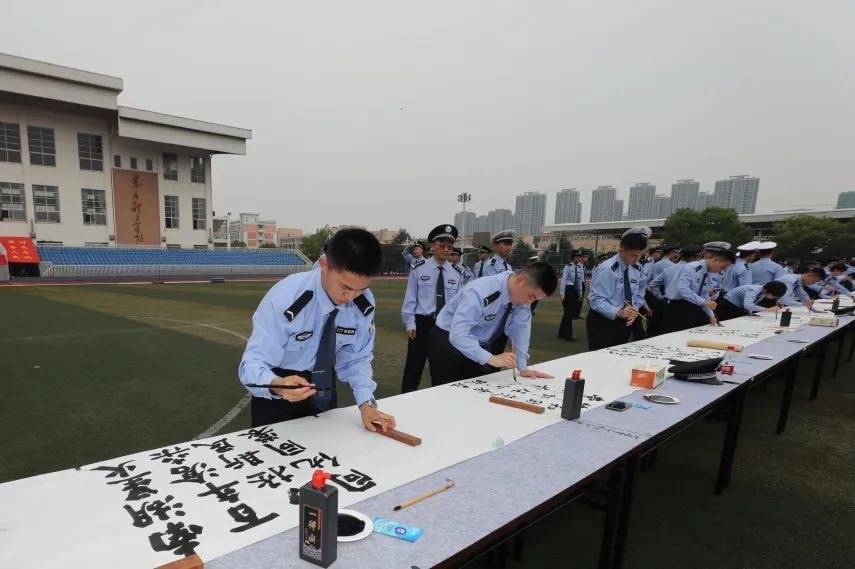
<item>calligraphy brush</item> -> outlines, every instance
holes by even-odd
[[[455,485],[454,481],[450,479],[445,480],[449,483],[442,487],[422,495],[393,508],[394,511],[398,511],[426,499],[443,492],[454,487]]]
[[[646,322],[647,320],[646,316],[641,313],[641,312],[636,310],[636,311],[641,319]],[[629,301],[625,301],[625,305],[629,308],[635,310],[631,303]]]
[[[307,385],[287,385],[265,384],[244,384],[245,387],[256,388],[264,388],[287,389],[301,389],[307,387],[309,387],[318,391],[331,391],[334,389],[331,387],[319,387],[313,384]]]

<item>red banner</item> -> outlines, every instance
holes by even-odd
[[[0,242],[5,250],[8,262],[13,263],[39,263],[40,259],[36,247],[31,238],[11,237],[0,237]]]

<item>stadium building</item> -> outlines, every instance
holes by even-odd
[[[131,265],[157,264],[174,257],[183,261],[213,261],[212,184],[212,156],[219,154],[245,154],[250,130],[121,106],[116,99],[123,90],[123,79],[0,53],[0,251],[15,274],[35,275],[39,272],[32,264],[42,262],[41,273],[70,276],[73,271],[54,269],[54,265],[112,263]],[[201,249],[212,256],[182,256],[173,250]],[[216,262],[226,264],[231,259],[217,257]],[[173,256],[167,256],[161,249],[173,251]],[[110,254],[102,249],[119,249]]]

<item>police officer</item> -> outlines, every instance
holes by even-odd
[[[716,300],[720,291],[718,284],[721,272],[736,260],[734,253],[728,250],[709,250],[705,244],[704,258],[698,261],[688,263],[682,267],[676,281],[676,286],[671,290],[665,290],[669,300],[666,317],[666,327],[670,333],[701,325],[705,323],[718,324],[714,312],[717,305]]]
[[[810,307],[814,304],[814,300],[810,298],[808,291],[810,286],[825,279],[827,276],[826,272],[821,267],[813,267],[804,270],[802,273],[788,274],[777,280],[783,282],[787,287],[787,292],[781,299],[782,304],[789,306],[797,306],[801,305]]]
[[[436,325],[432,331],[429,349],[429,362],[433,386],[491,373],[500,368],[517,368],[525,378],[551,378],[547,374],[527,368],[531,326],[530,304],[553,293],[559,281],[554,270],[548,263],[536,262],[522,269],[519,273],[507,272],[475,280],[451,300],[439,314]],[[513,340],[514,351],[504,353],[505,335]]]
[[[654,262],[651,268],[650,278],[650,282],[667,268],[675,264],[679,259],[680,248],[679,245],[673,244],[665,244],[661,247],[662,251],[662,255],[660,259]]]
[[[637,263],[647,247],[647,241],[652,231],[646,227],[634,227],[623,234],[617,254],[604,261],[593,273],[589,297],[589,310],[586,321],[589,349],[596,350],[622,344],[627,341],[641,314],[649,315],[653,312],[645,305],[641,268]]]
[[[426,249],[425,244],[421,241],[416,241],[409,250],[405,247],[402,253],[402,255],[408,265],[412,266],[414,264],[420,261],[424,260],[424,250]]]
[[[455,246],[452,252],[451,257],[452,268],[456,270],[461,276],[463,280],[460,284],[463,284],[475,278],[474,274],[465,263],[462,262],[463,251],[461,247]]]
[[[376,388],[371,367],[374,342],[374,297],[368,288],[372,277],[379,273],[382,265],[382,251],[376,237],[363,229],[349,228],[338,231],[331,239],[318,269],[292,275],[275,284],[263,298],[253,317],[253,330],[239,366],[239,376],[242,384],[263,384],[271,387],[250,387],[252,426],[259,426],[317,414],[337,407],[336,386],[338,378],[350,384],[365,428],[374,432],[378,423],[384,431],[395,426],[394,418],[379,411],[373,394]]]
[[[484,276],[484,270],[487,262],[493,250],[486,246],[482,245],[478,249],[478,261],[475,262],[473,266],[473,271],[475,278],[479,278]]]
[[[664,326],[665,310],[667,303],[667,299],[664,295],[664,280],[660,277],[666,269],[675,265],[679,258],[679,246],[672,244],[663,244],[662,249],[662,257],[649,267],[646,280],[645,299],[646,304],[653,312],[647,323],[647,337],[654,337],[665,332]],[[655,280],[657,285],[653,286]],[[660,292],[657,295],[654,291]]]
[[[772,281],[763,285],[742,285],[728,291],[722,299],[718,302],[715,311],[716,317],[719,322],[760,312],[775,312],[780,309],[779,299],[787,293],[787,286],[779,281]]]
[[[576,319],[581,319],[581,311],[584,303],[584,299],[587,288],[586,278],[586,274],[588,263],[588,256],[583,249],[582,254],[577,264],[581,273],[581,286],[579,302],[576,306],[576,311],[574,317]]]
[[[721,299],[729,291],[741,286],[753,284],[751,271],[746,261],[746,257],[751,256],[756,250],[758,243],[754,242],[750,242],[737,247],[736,260],[723,274],[721,284],[722,294]]]
[[[514,240],[514,232],[511,230],[504,230],[493,235],[491,239],[494,247],[494,255],[487,263],[486,267],[483,268],[483,276],[488,276],[498,274],[505,271],[513,270],[513,268],[508,260],[510,256]]]
[[[780,278],[787,274],[783,267],[771,259],[773,251],[777,245],[775,242],[768,241],[766,242],[759,242],[757,246],[757,254],[759,258],[750,265],[752,276],[752,284],[764,284],[773,280],[780,280]]]
[[[573,250],[571,261],[563,269],[558,288],[563,308],[563,313],[557,334],[558,338],[568,341],[575,341],[573,333],[573,320],[576,316],[578,308],[581,304],[584,284],[584,269],[579,267],[584,253],[580,250]]]
[[[827,277],[809,287],[810,291],[816,294],[816,298],[829,298],[841,294],[848,296],[851,294],[849,290],[845,288],[841,282],[845,275],[846,269],[846,265],[839,262],[835,262],[827,265]]]
[[[463,281],[462,271],[454,269],[449,260],[459,231],[452,225],[443,224],[436,227],[430,232],[428,238],[433,256],[415,263],[411,268],[401,313],[408,340],[407,356],[402,379],[402,393],[417,391],[425,364],[430,333],[435,323],[436,316],[458,291]]]
[[[669,292],[676,292],[676,283],[683,266],[700,259],[702,249],[698,246],[690,245],[680,249],[680,260],[676,263],[666,268],[648,284],[647,291],[663,303],[663,307],[667,306]],[[664,318],[665,314],[662,314],[663,322],[663,327],[661,333],[667,332],[664,322]],[[656,318],[655,312],[652,318]]]

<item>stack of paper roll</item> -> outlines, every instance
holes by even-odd
[[[705,348],[719,350],[726,350],[730,347],[733,347],[735,351],[742,351],[743,346],[740,344],[699,339],[689,339],[686,344],[691,347]]]

